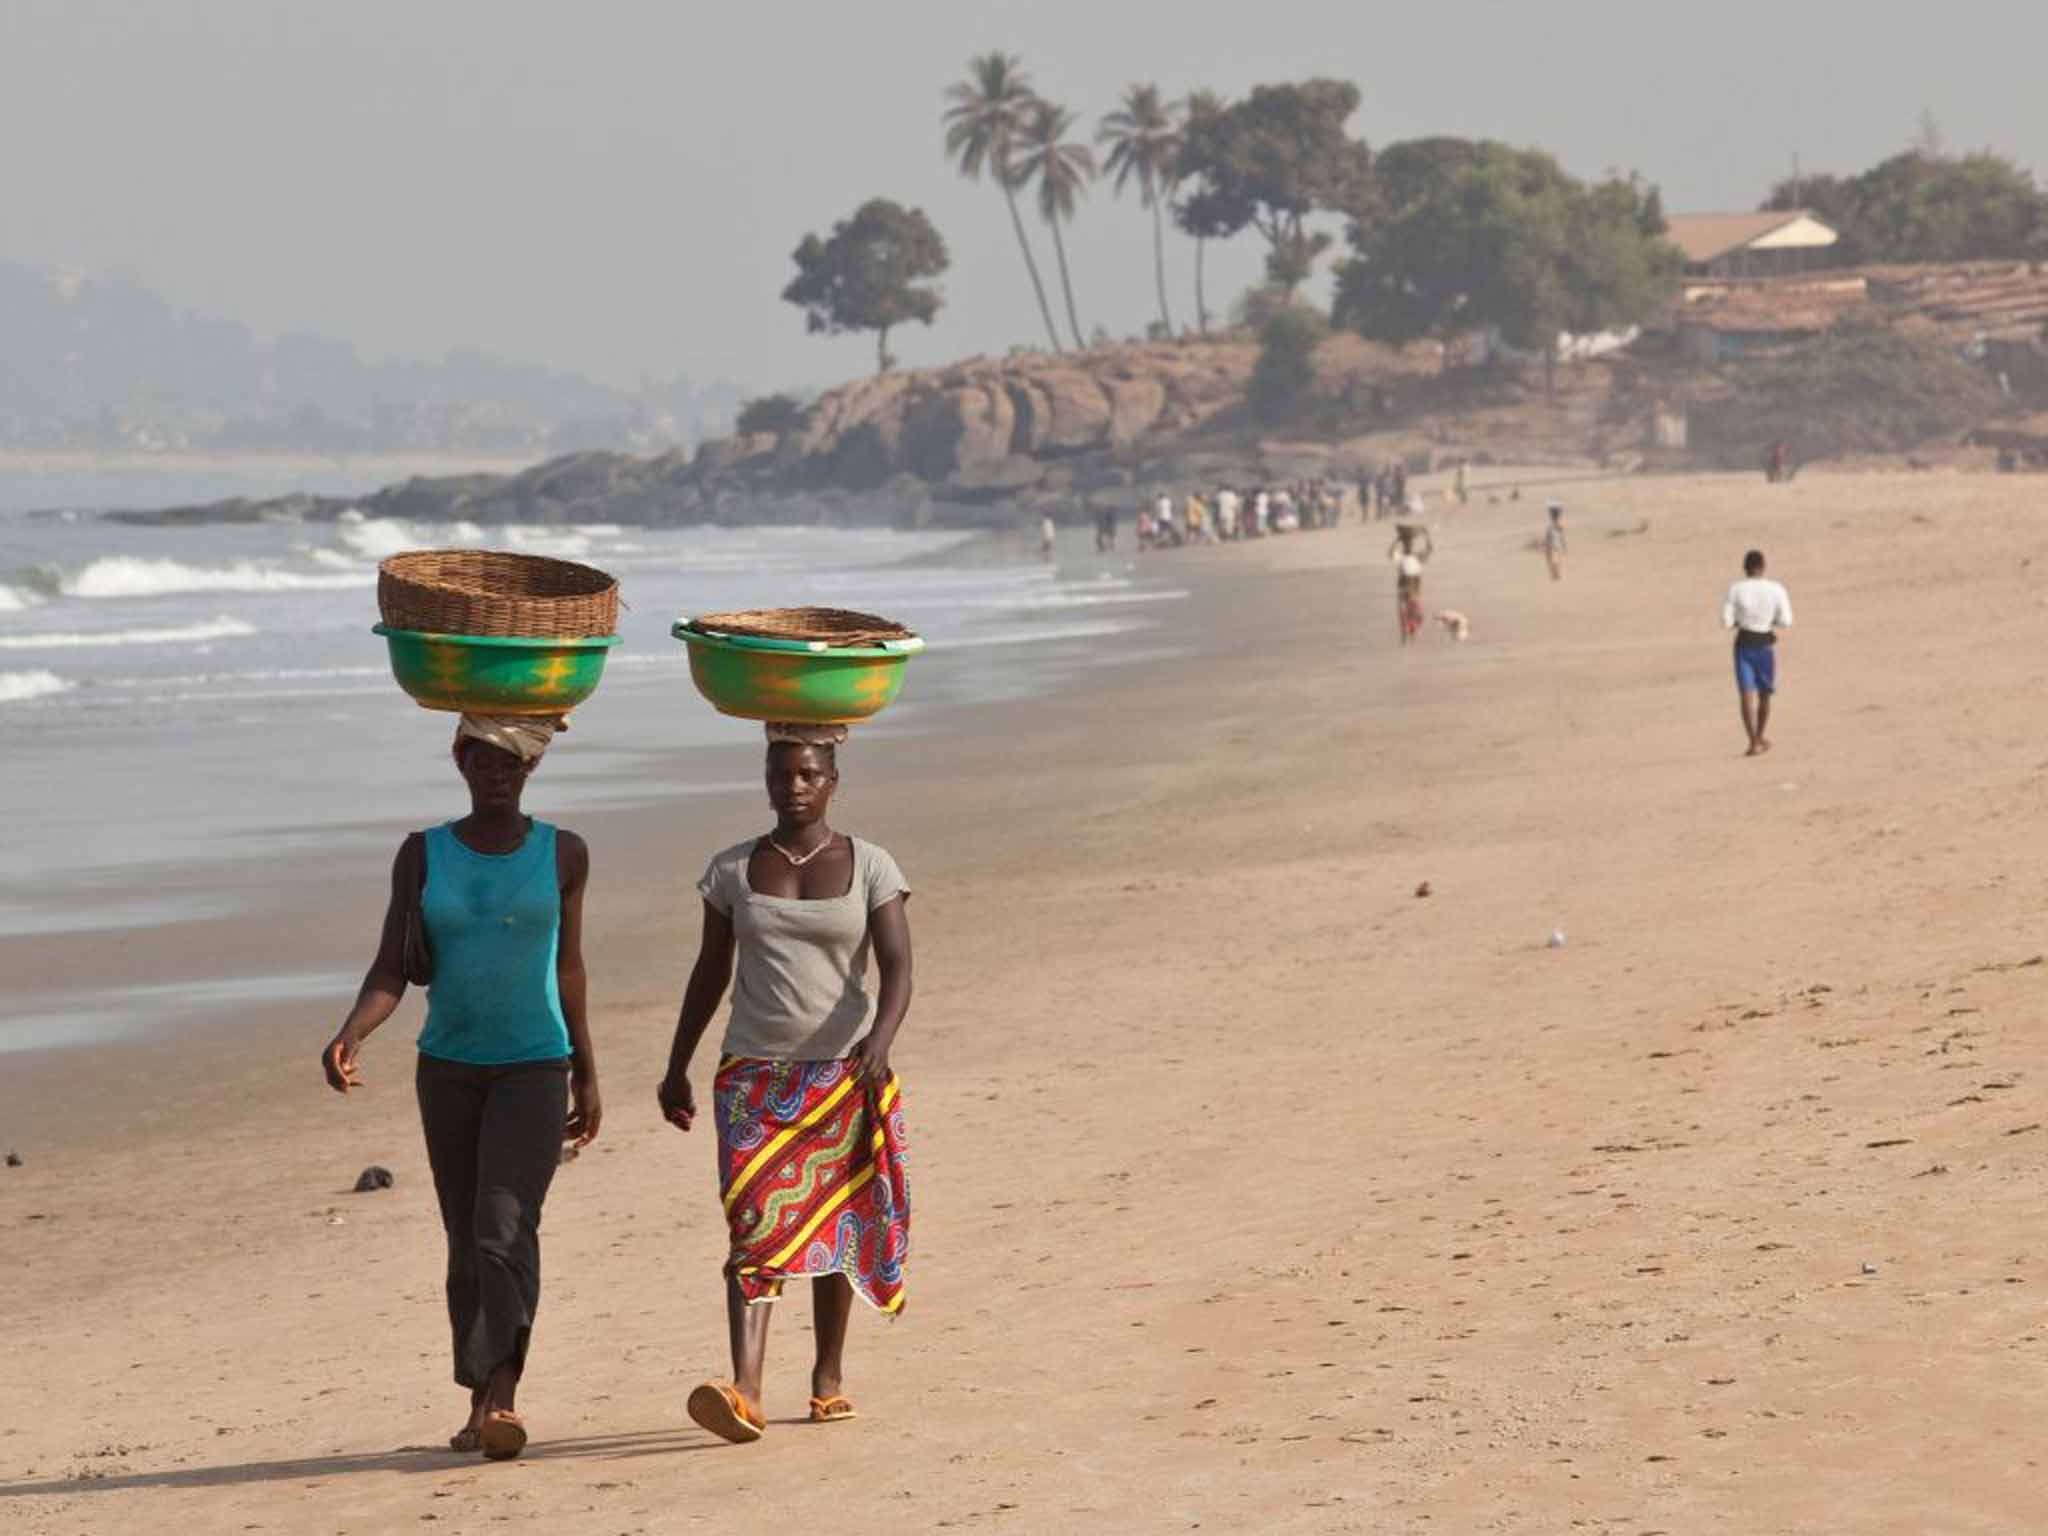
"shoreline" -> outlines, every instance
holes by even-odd
[[[1394,649],[1382,524],[1146,558],[1193,594],[1162,616],[1182,655],[1096,673],[1022,705],[959,705],[924,734],[853,744],[837,823],[892,849],[913,884],[920,992],[901,1042],[919,1241],[904,1324],[856,1327],[851,1356],[864,1423],[831,1441],[800,1426],[803,1303],[777,1326],[766,1442],[704,1455],[680,1398],[723,1360],[709,1145],[659,1124],[651,1099],[692,945],[696,871],[761,816],[752,793],[577,817],[598,859],[589,929],[607,1126],[550,1197],[547,1295],[527,1392],[535,1448],[504,1477],[430,1449],[449,1416],[436,1227],[404,1074],[410,1030],[396,1018],[365,1053],[369,1093],[342,1103],[320,1089],[313,1057],[338,1011],[282,1010],[170,1052],[81,1049],[31,1087],[0,1073],[0,1099],[76,1123],[0,1180],[0,1239],[23,1258],[0,1337],[37,1419],[0,1440],[0,1510],[51,1536],[128,1524],[324,1531],[345,1499],[351,1528],[502,1518],[664,1529],[679,1506],[722,1519],[774,1478],[788,1520],[934,1528],[1015,1513],[1017,1529],[1558,1530],[1577,1522],[1674,1529],[2024,1529],[2040,1496],[2016,1429],[2039,1399],[2030,1232],[2048,1110],[2027,1066],[2039,996],[2035,749],[2010,703],[2036,683],[2048,601],[2019,555],[2039,539],[2023,483],[1840,476],[1763,493],[1749,476],[1593,489],[1571,501],[1571,574],[1554,588],[1529,550],[1541,502],[1445,514],[1427,600],[1471,615],[1472,642]],[[1762,543],[1799,604],[1774,755],[1742,762],[1715,604],[1741,549]],[[249,952],[275,950],[280,928],[365,954],[382,894],[374,881],[248,926]],[[1954,623],[1901,636],[1896,615],[1934,580],[1959,596]],[[374,1160],[399,1176],[388,1195],[341,1193]]]

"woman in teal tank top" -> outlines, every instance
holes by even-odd
[[[581,1149],[597,1135],[602,1111],[585,1005],[587,985],[579,940],[590,856],[582,838],[524,814],[520,796],[552,732],[464,716],[453,750],[473,803],[469,816],[407,837],[397,854],[379,948],[348,1017],[321,1055],[328,1084],[344,1095],[362,1083],[357,1063],[363,1042],[396,1010],[411,977],[429,970],[426,1026],[419,1037],[416,1091],[448,1249],[446,1290],[457,1382],[471,1393],[468,1422],[449,1440],[452,1449],[502,1460],[520,1454],[527,1434],[514,1405],[539,1299],[540,1211],[566,1139]]]

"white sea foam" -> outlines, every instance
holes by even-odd
[[[181,626],[98,632],[61,632],[0,635],[0,650],[62,649],[198,643],[222,639],[254,636],[258,629],[245,621],[223,615],[211,620]]]
[[[495,530],[512,550],[564,559],[574,559],[588,554],[593,546],[589,534],[569,528],[533,527],[514,525]]]
[[[0,703],[21,702],[49,696],[67,691],[75,685],[46,670],[0,671]]]
[[[32,591],[8,585],[0,584],[0,612],[18,612],[23,611],[41,601],[40,596]]]
[[[472,522],[417,524],[394,518],[349,517],[345,514],[337,523],[336,537],[354,559],[378,561],[409,550],[479,544],[487,540],[486,530]],[[331,552],[314,551],[314,558],[319,559]]]
[[[68,596],[93,599],[111,599],[211,592],[272,592],[369,586],[374,580],[374,571],[320,574],[283,570],[263,561],[243,560],[219,567],[195,567],[173,559],[110,555],[93,561],[61,582],[61,590]]]

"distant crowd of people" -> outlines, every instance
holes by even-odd
[[[1191,544],[1221,543],[1336,527],[1348,517],[1365,522],[1401,515],[1422,516],[1423,497],[1409,489],[1407,467],[1395,462],[1354,482],[1323,477],[1278,485],[1242,489],[1226,485],[1211,490],[1190,492],[1178,500],[1165,491],[1137,514],[1136,535],[1139,550],[1175,548]],[[1103,511],[1096,518],[1097,550],[1115,549],[1118,531],[1115,511]],[[1461,501],[1466,495],[1461,465],[1452,494]]]

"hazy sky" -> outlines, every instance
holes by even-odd
[[[655,0],[0,0],[0,257],[64,267],[129,269],[180,302],[245,321],[266,333],[305,328],[348,337],[368,354],[426,354],[467,343],[628,383],[643,371],[768,386],[823,382],[871,367],[872,338],[813,339],[779,297],[797,240],[878,194],[925,208],[952,247],[947,305],[937,324],[891,338],[906,364],[997,350],[1042,334],[1012,234],[993,188],[959,181],[939,152],[941,94],[971,53],[996,46],[1022,55],[1041,91],[1094,121],[1132,80],[1237,93],[1255,83],[1324,73],[1357,81],[1365,102],[1352,127],[1374,145],[1430,132],[1493,137],[1549,148],[1577,174],[1632,167],[1662,185],[1672,211],[1752,207],[1799,149],[1808,169],[1856,169],[1907,144],[1928,108],[1951,148],[1995,147],[2048,174],[2048,5],[1960,0],[1903,15],[1845,0],[1722,0],[1709,7],[1580,0],[1372,4],[1351,0],[1033,0],[732,3]],[[1068,236],[1083,325],[1135,333],[1153,313],[1149,229],[1138,207],[1097,188]],[[1209,297],[1218,310],[1258,274],[1259,240],[1250,233],[1211,255]],[[1176,319],[1190,319],[1191,247],[1176,239],[1168,251]]]

